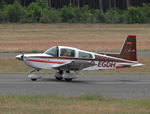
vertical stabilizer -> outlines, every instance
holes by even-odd
[[[120,56],[121,58],[133,61],[137,61],[136,46],[136,36],[134,35],[129,35],[125,41],[120,53]]]

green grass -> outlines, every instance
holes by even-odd
[[[60,96],[44,95],[34,95],[36,96],[30,95],[23,95],[19,96],[8,95],[4,96],[0,96],[0,113],[13,114],[39,114],[87,114],[112,113],[116,114],[117,113],[121,114],[123,113],[134,114],[132,113],[146,114],[150,113],[150,99],[142,99],[138,100],[128,99],[120,99],[104,98],[101,96],[93,95],[89,96],[69,97]]]

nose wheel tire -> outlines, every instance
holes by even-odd
[[[31,79],[32,81],[36,81],[38,79]]]
[[[69,78],[65,78],[65,81],[69,82],[73,80]]]

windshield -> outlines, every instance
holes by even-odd
[[[43,53],[54,56],[57,56],[57,47],[56,46],[51,48],[50,48]]]

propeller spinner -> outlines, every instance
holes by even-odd
[[[17,59],[23,61],[24,55],[25,54],[19,54],[21,55],[17,55],[16,58]]]

